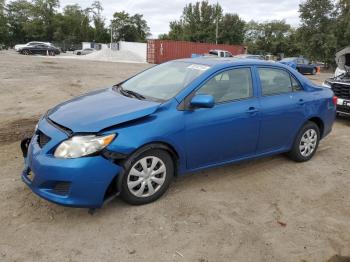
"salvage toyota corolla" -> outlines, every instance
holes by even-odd
[[[336,114],[336,98],[330,89],[317,86],[296,71],[284,65],[257,60],[200,58],[171,61],[151,68],[113,87],[90,93],[61,104],[48,111],[40,120],[32,137],[22,141],[22,148],[25,159],[25,168],[22,174],[23,181],[38,195],[45,199],[62,205],[93,208],[100,207],[108,199],[119,194],[129,204],[144,204],[156,200],[166,191],[174,176],[248,159],[287,152],[294,161],[306,161],[312,158],[316,151],[320,140],[330,133]]]

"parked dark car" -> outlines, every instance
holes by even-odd
[[[51,46],[44,44],[38,44],[33,46],[29,46],[22,48],[19,52],[21,53],[19,54],[28,55],[40,54],[43,55],[56,55],[60,54],[60,50],[56,47],[55,46]]]
[[[167,189],[173,177],[213,167],[249,159],[289,152],[289,156],[297,162],[309,161],[316,152],[320,140],[331,132],[336,113],[336,99],[330,89],[320,87],[290,68],[281,64],[249,59],[211,58],[196,58],[168,62],[151,68],[110,88],[99,90],[60,104],[47,112],[40,120],[33,137],[22,141],[23,154],[26,159],[22,179],[34,192],[43,198],[62,205],[81,207],[101,207],[103,202],[118,194],[127,202],[133,204],[144,204],[158,199]]]
[[[295,69],[302,74],[310,74],[315,75],[317,72],[318,65],[312,63],[307,59],[299,57],[292,57],[290,58],[285,58],[278,62],[287,65]]]
[[[337,112],[341,114],[350,115],[350,46],[345,48],[336,54],[336,62],[338,67],[334,76],[334,77],[328,79],[324,82],[324,86],[332,89],[336,96],[338,97]]]
[[[0,44],[0,50],[8,50],[8,46],[4,45],[5,44]]]

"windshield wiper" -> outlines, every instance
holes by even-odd
[[[114,86],[119,92],[125,96],[129,97],[133,97],[138,99],[141,100],[145,99],[146,98],[142,95],[134,91],[130,90],[125,90],[122,86],[121,84],[118,84]]]
[[[130,95],[135,97],[136,98],[142,100],[146,98],[142,95],[134,91],[130,90],[121,89],[122,91]]]

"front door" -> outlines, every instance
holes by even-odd
[[[185,144],[187,156],[187,169],[193,169],[231,161],[237,159],[243,158],[255,154],[258,139],[259,125],[259,102],[255,95],[254,84],[250,67],[243,67],[224,71],[219,73],[206,82],[196,93],[212,95],[215,100],[215,106],[212,108],[202,108],[185,111],[186,139]]]

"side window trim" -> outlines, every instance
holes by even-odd
[[[254,86],[255,86],[254,79],[253,70],[252,66],[239,66],[237,67],[232,67],[223,69],[216,72],[212,75],[207,78],[204,82],[200,84],[198,88],[191,93],[193,93],[192,98],[196,93],[196,92],[200,90],[206,83],[220,74],[222,74],[228,71],[238,69],[249,69],[250,73],[251,81],[251,85],[252,83],[251,89],[252,93],[250,97],[235,99],[219,102],[215,102],[215,106],[228,103],[237,102],[246,100],[251,99],[256,97],[256,92]]]
[[[260,95],[262,97],[276,96],[281,95],[294,93],[295,92],[293,88],[291,77],[293,77],[291,73],[287,70],[283,68],[271,66],[257,66],[256,69],[257,79],[259,83]],[[269,69],[280,70],[286,72],[289,76],[290,77],[291,91],[287,92],[285,92],[270,94],[264,95],[263,92],[261,80],[259,72],[260,67],[261,68],[265,68]],[[301,86],[299,81],[297,81],[297,82],[301,88],[303,90],[302,86]]]
[[[256,67],[253,65],[247,65],[243,66],[235,66],[222,69],[212,73],[204,80],[194,89],[181,101],[177,108],[177,109],[181,111],[188,110],[190,109],[190,102],[191,100],[199,89],[212,78],[219,74],[229,70],[236,69],[245,68],[249,68],[251,73],[252,81],[252,92],[253,90],[252,96],[247,99],[250,99],[257,98],[259,93],[258,92],[257,85],[259,80],[256,77],[256,72],[255,74]],[[219,105],[218,102],[215,106]],[[230,101],[233,102],[235,101]]]
[[[299,80],[291,73],[290,74],[291,82],[292,86],[292,90],[293,94],[295,92],[299,92],[304,91],[304,89]],[[294,80],[298,85],[300,89],[299,90],[295,90],[295,88],[293,86],[292,79],[294,79]]]

